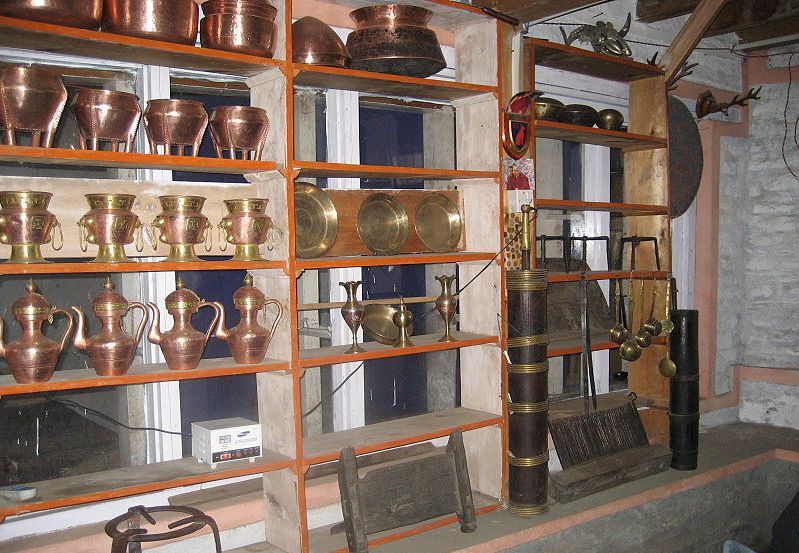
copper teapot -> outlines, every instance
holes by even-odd
[[[77,315],[77,325],[74,343],[76,349],[87,352],[93,367],[99,376],[115,376],[124,375],[131,365],[149,315],[145,305],[139,302],[128,302],[122,295],[115,291],[114,285],[109,277],[103,289],[91,302],[92,309],[103,325],[100,332],[91,338],[86,338],[86,322],[84,313],[79,307],[71,306]],[[141,309],[143,316],[137,328],[134,337],[128,336],[123,330],[121,323],[123,317],[133,309]]]
[[[215,336],[220,339],[227,341],[235,361],[240,364],[257,364],[263,360],[270,344],[271,339],[282,316],[282,307],[279,301],[274,299],[266,299],[264,294],[257,288],[253,286],[253,277],[248,274],[244,280],[244,285],[233,294],[233,301],[235,306],[241,314],[241,321],[237,326],[229,330],[225,328],[224,308],[221,304],[216,303],[223,313],[219,320]],[[277,315],[268,331],[258,323],[258,312],[270,304],[277,306]]]
[[[4,321],[0,317],[0,356],[6,359],[17,383],[24,384],[46,382],[51,379],[60,355],[64,349],[73,330],[74,322],[69,312],[62,308],[54,308],[46,298],[40,294],[33,282],[29,281],[26,294],[17,299],[12,306],[14,316],[24,331],[19,338],[6,345],[2,338],[4,333]],[[55,313],[61,313],[68,318],[68,326],[60,342],[49,339],[41,332],[42,324],[46,321],[52,325]]]
[[[184,287],[183,281],[178,280],[176,290],[168,295],[165,302],[166,310],[172,315],[174,322],[172,329],[162,333],[160,329],[160,313],[158,307],[152,303],[146,304],[152,309],[152,324],[147,339],[152,343],[160,346],[169,368],[173,370],[188,370],[195,369],[199,363],[208,341],[220,318],[224,319],[224,307],[219,304],[205,301],[199,298],[195,292]],[[191,323],[191,318],[201,307],[211,307],[216,313],[207,331],[203,333],[195,329]]]

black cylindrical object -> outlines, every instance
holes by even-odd
[[[510,271],[507,276],[508,322],[508,355],[510,362],[508,366],[509,420],[509,511],[520,516],[541,515],[547,511],[548,486],[548,458],[547,423],[549,402],[548,398],[547,325],[546,314],[547,274],[545,270]]]
[[[670,382],[670,406],[669,410],[670,430],[670,447],[673,453],[671,467],[680,470],[695,470],[697,466],[699,423],[699,380],[698,331],[698,310],[671,310],[671,319],[675,325],[670,337],[670,355],[676,366],[676,373]]]

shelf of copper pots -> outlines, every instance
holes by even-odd
[[[289,263],[285,260],[240,261],[228,259],[223,260],[213,259],[204,259],[200,261],[196,262],[165,262],[139,261],[134,258],[125,263],[103,262],[91,262],[90,258],[83,262],[65,262],[38,264],[3,263],[0,269],[0,273],[7,275],[68,274],[95,274],[118,273],[160,272],[173,271],[211,271],[285,269]]]
[[[539,119],[535,121],[535,137],[544,138],[604,146],[621,149],[625,151],[635,151],[665,148],[667,144],[666,138],[614,130],[610,130],[574,124]]]

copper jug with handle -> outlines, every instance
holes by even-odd
[[[92,310],[102,323],[101,331],[87,339],[85,315],[79,307],[71,306],[77,315],[77,326],[74,341],[75,349],[87,352],[96,373],[101,376],[123,376],[131,366],[138,344],[141,339],[149,314],[145,305],[139,302],[128,302],[122,295],[115,291],[114,285],[109,278],[104,285],[104,289],[91,302]],[[132,309],[141,309],[142,317],[133,337],[124,332],[121,321]]]
[[[47,382],[52,378],[57,363],[73,330],[74,322],[71,315],[66,309],[53,307],[47,299],[39,293],[33,282],[29,281],[26,294],[17,299],[12,306],[12,313],[24,331],[20,337],[6,345],[3,339],[4,329],[4,321],[0,317],[0,356],[6,359],[17,383],[24,384]],[[51,325],[57,312],[65,315],[69,323],[59,343],[48,338],[40,331],[45,320]]]
[[[220,318],[224,318],[224,307],[218,304],[200,299],[195,292],[184,287],[183,281],[178,280],[176,290],[168,295],[165,302],[167,312],[172,315],[174,322],[172,329],[161,333],[160,326],[160,312],[157,306],[151,302],[147,304],[152,311],[152,324],[147,339],[152,343],[160,346],[168,366],[172,370],[191,370],[197,367],[207,344]],[[204,307],[211,307],[216,313],[207,331],[203,333],[194,328],[191,323],[192,316]]]

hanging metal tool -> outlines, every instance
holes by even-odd
[[[584,271],[580,276],[582,313],[581,316],[582,338],[581,371],[582,369],[582,393],[586,403],[586,412],[588,411],[587,406],[589,387],[594,411],[597,407],[596,387],[591,346],[588,293],[588,280]]]

